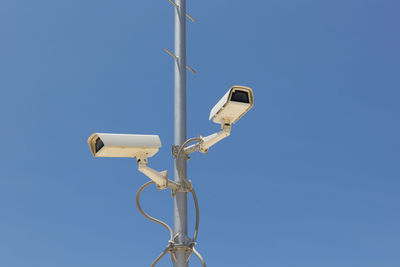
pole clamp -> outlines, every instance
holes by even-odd
[[[172,145],[172,154],[175,159],[176,159],[177,156],[180,148],[182,146],[176,145]],[[191,159],[190,158],[183,150],[183,153],[187,160]]]
[[[190,179],[189,181],[190,185],[188,185],[184,182],[176,182],[174,183],[178,185],[177,188],[173,189],[172,190],[172,196],[175,196],[176,193],[189,193],[193,191],[193,189]]]

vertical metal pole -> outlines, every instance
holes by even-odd
[[[186,139],[186,0],[176,0],[177,8],[175,8],[175,41],[174,52],[177,57],[175,62],[174,87],[174,141],[175,145],[182,145]],[[179,244],[187,243],[187,193],[183,192],[177,192],[174,198],[174,220],[175,242]],[[174,261],[174,267],[186,267],[188,266],[186,254],[186,250],[178,250],[176,253],[176,261]],[[174,178],[175,182],[183,182],[180,178],[176,166],[176,161],[175,159]],[[186,176],[187,167],[185,157],[182,157],[181,167]]]

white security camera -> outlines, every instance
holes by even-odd
[[[133,158],[141,156],[150,157],[154,156],[158,151],[161,146],[161,142],[158,135],[145,135],[123,134],[93,133],[89,138],[88,143],[94,157],[126,157]]]
[[[209,119],[214,121],[216,123],[221,124],[221,131],[218,132],[205,137],[200,137],[201,141],[197,144],[189,146],[184,149],[185,153],[188,154],[198,151],[203,153],[207,153],[210,147],[230,135],[231,129],[231,124],[236,122],[253,107],[254,101],[253,92],[251,88],[243,86],[233,86],[219,101],[212,109],[210,115]]]
[[[150,178],[156,184],[159,189],[164,189],[168,187],[175,189],[179,186],[168,179],[168,171],[159,172],[147,166],[148,162],[147,158],[154,156],[159,150],[161,146],[161,142],[158,135],[145,135],[123,134],[94,133],[88,138],[88,143],[93,156],[98,157],[121,157],[136,158],[138,165],[138,170]]]
[[[243,86],[233,86],[219,101],[212,109],[210,115],[209,119],[219,124],[231,124],[236,122],[246,113],[253,107],[254,103],[253,92],[251,88]]]

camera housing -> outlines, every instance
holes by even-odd
[[[210,147],[230,135],[231,131],[231,124],[236,122],[253,107],[254,103],[253,91],[250,87],[236,85],[229,89],[226,93],[211,110],[209,119],[221,125],[221,131],[218,132],[205,137],[200,136],[201,141],[197,144],[186,147],[184,150],[187,155],[196,151],[199,151],[203,153],[207,153]]]
[[[145,157],[145,158],[154,156],[158,152],[161,145],[160,139],[158,135],[148,135],[126,134],[95,133],[89,137],[88,142],[91,151],[94,157],[126,157],[128,158]]]
[[[230,89],[227,92],[218,102],[212,109],[210,113],[209,119],[219,124],[231,124],[236,122],[246,113],[253,107],[254,101],[253,92],[251,88],[244,86],[235,85]]]

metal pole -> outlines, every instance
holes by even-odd
[[[175,17],[175,41],[174,52],[177,58],[175,61],[174,88],[174,145],[182,145],[186,139],[186,0],[176,0]],[[178,244],[183,244],[188,242],[187,227],[187,192],[177,192],[174,198],[174,226],[175,242]],[[184,250],[177,250],[175,256],[174,267],[188,267],[187,256],[187,252]],[[180,179],[176,165],[176,160],[175,158],[174,180],[179,183],[184,182]],[[186,158],[182,157],[181,167],[185,175],[187,170],[186,166]]]

